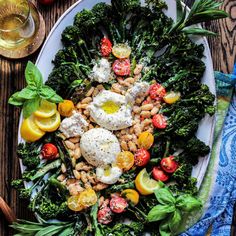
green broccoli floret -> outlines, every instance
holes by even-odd
[[[40,205],[38,207],[37,211],[43,219],[47,220],[52,219],[58,218],[57,217],[59,210],[59,206],[55,203],[53,203],[50,199],[44,198],[43,198]]]
[[[30,199],[32,193],[32,189],[31,188],[27,189],[22,188],[21,190],[20,188],[19,194],[19,198],[22,199]]]
[[[140,0],[112,0],[111,2],[113,10],[113,12],[117,13],[117,14],[121,15],[125,14],[126,15],[128,11],[129,11],[140,6],[141,5]]]
[[[67,27],[66,27],[62,34],[62,38],[61,39],[64,45],[68,47],[69,46],[76,45],[76,44],[80,38],[81,37],[81,33],[79,29],[77,28],[79,27],[73,26],[69,26]]]
[[[15,179],[17,180],[12,180],[11,182],[11,186],[16,189],[18,189],[16,190],[20,189],[24,187],[24,183],[23,179]]]
[[[92,13],[94,14],[97,19],[99,23],[104,24],[106,24],[110,22],[108,21],[112,19],[112,9],[111,5],[109,5],[105,3],[102,2],[97,4],[92,8]]]
[[[22,160],[23,165],[27,167],[27,169],[33,169],[37,167],[40,163],[40,159],[39,156],[34,156],[36,157],[30,156],[28,156],[23,159]]]

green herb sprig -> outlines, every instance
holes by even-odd
[[[209,21],[228,17],[228,13],[224,11],[219,9],[219,7],[222,3],[221,2],[217,2],[213,0],[196,0],[193,5],[188,15],[187,14],[186,5],[184,9],[180,0],[176,0],[177,6],[177,20],[175,24],[171,27],[168,33],[170,34],[176,32],[181,31],[187,34],[196,35],[207,36],[212,35],[216,35],[215,33],[199,27],[188,27],[190,26]]]
[[[176,197],[175,198],[168,188],[162,188],[155,191],[156,198],[160,204],[153,207],[149,212],[146,219],[150,222],[160,221],[159,230],[161,236],[173,235],[177,232],[184,214],[188,214],[193,211],[200,209],[202,205],[201,201],[188,194],[184,194]]]
[[[8,103],[15,106],[19,107],[23,107],[23,114],[24,118],[27,118],[34,112],[38,109],[42,100],[43,99],[53,103],[58,103],[63,101],[63,99],[58,95],[56,93],[52,88],[48,86],[43,84],[43,78],[41,73],[37,67],[31,62],[29,61],[26,68],[25,73],[25,77],[27,84],[25,88],[20,91],[13,94],[9,99]]]

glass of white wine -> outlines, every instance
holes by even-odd
[[[10,50],[16,50],[20,48],[25,47],[32,42],[37,31],[39,26],[39,16],[35,7],[30,1],[26,0],[0,0],[0,48]]]

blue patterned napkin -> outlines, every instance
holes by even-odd
[[[199,192],[199,197],[204,203],[204,207],[203,211],[191,216],[186,223],[190,225],[196,222],[193,226],[180,236],[204,236],[208,234],[215,236],[229,236],[231,227],[233,212],[233,207],[236,200],[236,94],[232,97],[236,80],[236,64],[233,73],[229,75],[224,74],[220,72],[215,72],[217,96],[216,126],[214,136],[214,142],[212,150],[211,157],[205,178]]]

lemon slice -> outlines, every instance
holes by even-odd
[[[32,116],[24,120],[23,121],[21,125],[20,132],[23,139],[28,142],[33,142],[38,140],[46,133],[40,129],[39,128],[35,123],[33,118]]]
[[[41,104],[37,111],[34,112],[34,115],[38,117],[46,118],[51,117],[56,113],[57,109],[57,107],[55,103],[52,103],[45,100],[43,100],[42,99]]]
[[[52,132],[58,129],[59,125],[60,127],[61,120],[59,112],[58,111],[51,117],[47,118],[43,118],[35,116],[34,119],[34,120],[36,124],[41,130],[49,132]]]
[[[150,178],[146,170],[147,169],[142,169],[144,170],[140,171],[135,180],[135,184],[136,188],[139,192],[140,194],[145,195],[149,195],[153,193],[155,192],[153,191],[162,187],[160,182],[156,181],[155,180]]]
[[[121,59],[128,58],[130,56],[131,52],[131,48],[126,44],[119,43],[121,44],[117,44],[113,46],[112,51],[113,55],[118,58]]]
[[[163,98],[164,101],[169,104],[172,104],[178,101],[179,100],[181,95],[180,92],[178,92],[170,91],[170,92],[166,94]]]

